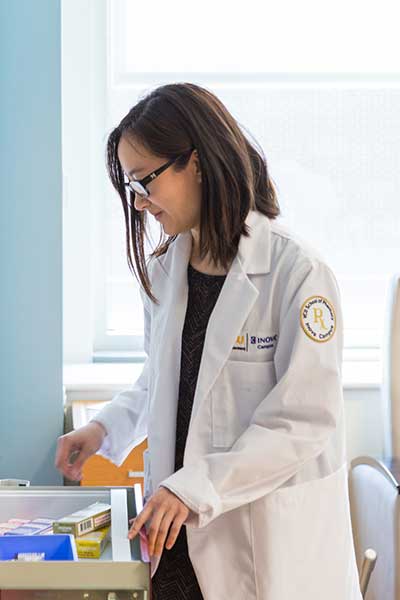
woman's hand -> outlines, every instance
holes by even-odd
[[[103,426],[99,423],[95,421],[91,421],[86,425],[67,434],[63,435],[58,438],[55,462],[55,466],[66,477],[71,480],[78,480],[82,479],[82,469],[83,465],[89,457],[96,453],[102,444],[103,440],[107,433]],[[72,457],[76,458],[72,463]]]
[[[129,539],[133,539],[139,532],[142,527],[152,514],[151,523],[148,530],[149,552],[150,555],[161,556],[166,538],[169,531],[169,536],[165,546],[168,550],[172,547],[176,540],[182,525],[188,516],[190,511],[188,507],[174,494],[167,489],[161,486],[157,490],[147,501],[143,509],[135,518],[130,520],[133,524],[128,534]]]

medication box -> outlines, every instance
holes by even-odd
[[[69,533],[77,537],[105,526],[111,521],[111,505],[99,502],[95,502],[86,508],[75,512],[58,520],[53,522],[53,533]]]
[[[76,543],[77,553],[79,558],[88,558],[99,559],[110,538],[110,526],[107,527],[100,529],[76,538]]]

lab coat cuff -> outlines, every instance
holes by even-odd
[[[110,432],[108,419],[101,416],[97,415],[88,422],[94,421],[101,424],[107,432],[107,434],[104,438],[101,446],[96,453],[112,462],[117,467],[121,466],[137,443],[137,440],[132,440],[132,443],[121,451],[116,451],[117,444],[113,434]],[[105,409],[103,409],[102,413],[106,413]]]
[[[201,528],[205,526],[222,512],[222,508],[219,496],[216,493],[211,483],[208,479],[198,475],[195,477],[193,471],[189,472],[190,467],[183,467],[161,482],[159,485],[165,487],[175,494],[191,511],[185,522],[187,526],[195,528]],[[186,483],[191,481],[190,490]]]

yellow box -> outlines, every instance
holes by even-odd
[[[75,538],[77,553],[79,558],[99,558],[104,550],[104,549],[110,538],[110,533],[111,525],[106,527],[89,533],[79,537]]]

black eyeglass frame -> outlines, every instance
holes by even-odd
[[[143,197],[147,197],[151,194],[146,187],[147,184],[152,181],[157,177],[181,157],[186,155],[194,150],[193,146],[187,151],[181,154],[165,163],[145,177],[139,180],[131,180],[125,183],[124,185],[129,188],[130,191]],[[145,194],[134,189],[133,184],[139,184],[144,190]]]

